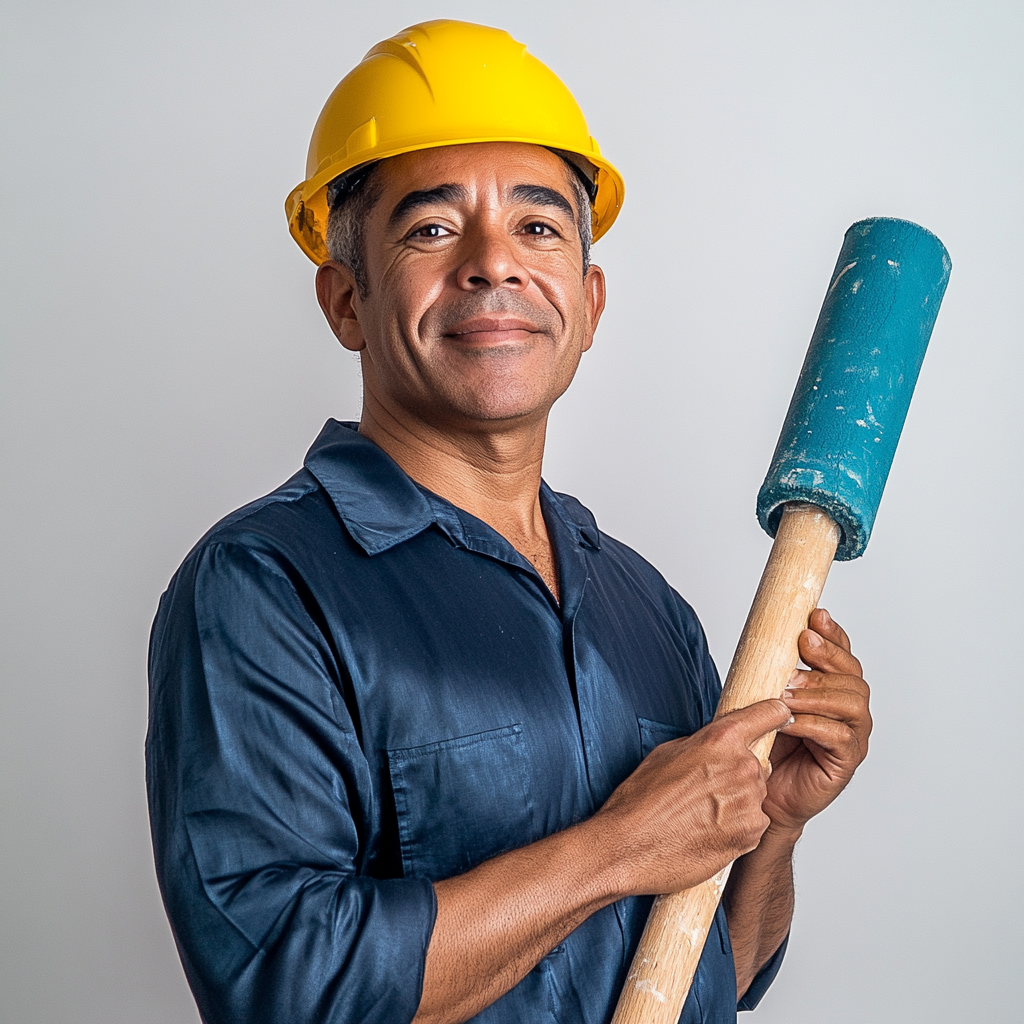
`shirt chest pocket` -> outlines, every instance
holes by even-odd
[[[641,755],[644,759],[652,752],[654,748],[664,743],[690,734],[693,730],[688,731],[682,727],[664,723],[641,717],[637,717],[641,743]]]
[[[486,860],[535,840],[535,813],[531,799],[527,746],[521,725],[515,724],[502,728],[414,747],[388,750],[388,762],[395,803],[404,876],[416,876],[439,880],[462,874]]]

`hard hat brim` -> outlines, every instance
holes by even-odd
[[[318,266],[330,258],[326,245],[326,237],[328,214],[327,185],[337,177],[367,161],[358,159],[341,159],[319,170],[317,174],[298,185],[288,196],[285,207],[290,233],[304,253]],[[596,152],[567,147],[561,141],[557,148],[566,149],[583,157],[597,168],[596,193],[592,206],[593,242],[598,241],[614,223],[622,206],[625,190],[623,178],[616,168]],[[373,162],[421,150],[451,146],[498,142],[506,142],[536,145],[549,150],[553,147],[551,139],[490,136],[421,143],[386,149],[374,154]]]

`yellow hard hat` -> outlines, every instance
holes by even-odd
[[[342,80],[327,100],[314,129],[307,157],[306,180],[292,191],[285,204],[291,235],[317,265],[329,259],[325,241],[328,211],[327,186],[337,176],[365,164],[411,151],[450,145],[497,141],[535,144],[581,157],[594,168],[596,192],[592,201],[593,235],[595,241],[607,231],[617,216],[624,198],[624,183],[618,171],[603,158],[574,96],[555,74],[503,30],[452,20],[437,20],[416,25],[374,46],[358,66]]]

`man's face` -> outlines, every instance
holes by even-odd
[[[375,180],[382,191],[365,224],[367,295],[361,298],[347,268],[329,262],[318,273],[318,296],[332,326],[345,347],[361,351],[365,389],[394,416],[415,418],[441,428],[485,430],[542,419],[571,381],[582,353],[589,348],[604,304],[604,277],[597,267],[583,271],[575,198],[565,162],[541,147],[521,144],[489,143],[428,149],[387,160],[377,170]]]

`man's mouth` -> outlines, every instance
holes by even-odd
[[[504,317],[475,317],[458,323],[452,330],[446,332],[445,336],[461,343],[476,345],[488,345],[522,341],[529,335],[537,333],[538,328],[534,323],[520,318]]]

